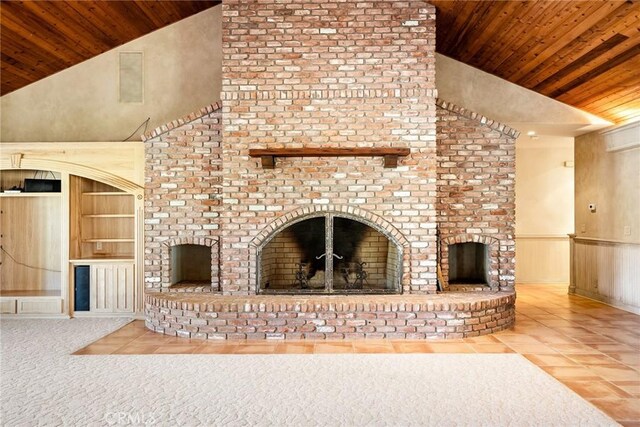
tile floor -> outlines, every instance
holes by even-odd
[[[78,351],[76,355],[107,354],[257,354],[298,353],[519,353],[599,408],[624,426],[640,427],[640,316],[630,313],[582,297],[566,295],[567,285],[518,285],[517,320],[514,328],[492,335],[474,338],[442,341],[399,341],[387,340],[335,341],[247,341],[211,342],[164,336],[147,330],[142,321],[135,321]]]

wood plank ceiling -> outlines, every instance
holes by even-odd
[[[525,87],[615,122],[621,122],[640,117],[640,8],[639,1],[498,1],[432,0],[438,11],[437,38],[438,52]],[[5,94],[169,24],[216,5],[219,1],[2,1],[0,8],[1,17],[0,40],[2,60],[1,95]]]
[[[517,84],[614,122],[621,122],[640,118],[640,1],[465,1],[433,0],[437,10],[437,51],[445,55]]]
[[[165,26],[217,5],[220,1],[12,1],[2,0],[0,7],[1,95],[8,93]]]

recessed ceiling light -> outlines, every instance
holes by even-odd
[[[536,135],[536,132],[532,130],[533,131],[529,131],[528,130],[527,135],[531,137]]]

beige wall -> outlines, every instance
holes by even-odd
[[[564,162],[574,162],[574,138],[568,137],[554,137],[542,136],[537,139],[531,139],[526,135],[520,137],[516,143],[516,235],[566,235],[573,232],[574,228],[572,213],[574,209],[574,167],[565,167]]]
[[[518,283],[568,283],[570,278],[569,239],[567,235],[573,232],[574,168],[565,166],[565,162],[573,162],[574,137],[554,137],[542,136],[537,139],[531,139],[526,135],[519,138],[516,144],[516,277]]]
[[[640,242],[640,147],[607,153],[604,137],[600,131],[577,137],[575,144],[575,200],[576,206],[575,213],[576,237],[584,237],[615,240],[627,242]],[[596,212],[592,213],[587,206],[591,203],[596,203]],[[629,234],[625,234],[625,227],[630,227]]]
[[[217,6],[135,40],[0,98],[2,111],[0,139],[4,142],[15,141],[119,141],[125,139],[145,120],[150,117],[149,130],[190,113],[219,99],[221,83],[221,6]],[[144,56],[144,103],[120,104],[118,97],[119,52],[142,51]],[[139,140],[137,135],[131,139]]]

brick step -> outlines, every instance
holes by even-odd
[[[236,296],[231,295],[170,293],[148,292],[145,296],[146,326],[151,330],[171,336],[200,339],[403,339],[455,339],[482,335],[503,330],[512,326],[515,318],[515,292],[484,292],[446,293],[434,295],[345,295],[331,296],[309,295],[274,296],[258,295]]]

